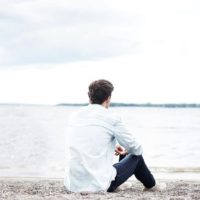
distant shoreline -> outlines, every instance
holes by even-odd
[[[114,103],[116,102],[110,104],[111,107],[135,107],[154,108],[158,107],[159,108],[200,108],[200,103],[164,103],[160,104],[148,103],[141,103],[143,104],[135,103]],[[86,106],[89,104],[87,103],[68,103],[50,104],[37,104],[19,103],[0,103],[0,106],[62,106],[75,107]]]
[[[146,103],[144,104],[128,103],[111,103],[110,107],[155,107],[172,108],[200,108],[200,104],[193,103],[189,104],[185,103],[179,103],[175,104],[175,103],[157,104]],[[81,104],[73,103],[62,103],[60,104],[55,105],[58,106],[85,106],[89,104],[87,103],[79,103]]]

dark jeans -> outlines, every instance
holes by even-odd
[[[146,165],[142,156],[137,156],[130,154],[129,154],[125,156],[120,155],[119,160],[119,162],[114,164],[113,166],[115,167],[117,171],[117,176],[116,174],[115,180],[112,181],[110,186],[107,191],[108,192],[112,192],[120,185],[125,182],[128,178],[134,174],[137,179],[147,188],[151,188],[152,187],[156,184],[153,176]]]

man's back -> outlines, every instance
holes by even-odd
[[[115,178],[116,174],[116,169],[112,166],[113,160],[113,156],[115,148],[116,142],[114,135],[115,130],[115,124],[117,120],[109,111],[109,110],[100,105],[96,104],[90,104],[72,115],[68,125],[68,130],[67,134],[68,142],[68,147],[69,161],[67,166],[66,166],[65,185],[68,189],[75,192],[88,191],[94,191],[107,190],[111,182]]]

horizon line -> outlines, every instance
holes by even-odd
[[[117,102],[113,102],[109,105],[112,107],[167,107],[171,108],[175,107],[185,108],[189,107],[194,108],[200,108],[200,103],[149,103],[151,102],[145,103],[129,103]],[[0,105],[15,105],[33,106],[85,106],[89,104],[91,103],[65,103],[49,104],[31,103],[8,103],[0,102]]]

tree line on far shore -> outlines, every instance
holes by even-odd
[[[175,108],[200,108],[200,104],[194,103],[186,104],[188,103],[168,103],[160,104],[146,103],[142,104],[132,103],[111,103],[110,107],[158,107]],[[61,104],[57,104],[57,106],[85,106],[89,104],[87,103],[59,103]]]

